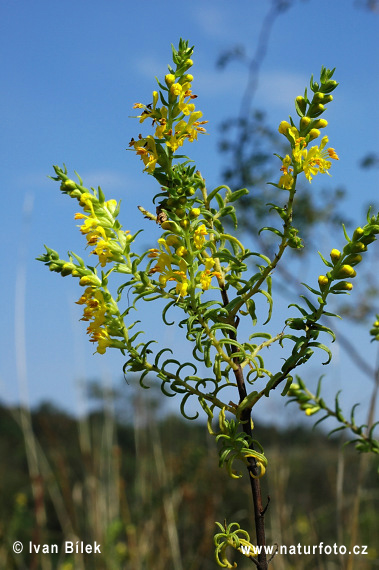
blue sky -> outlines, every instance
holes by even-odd
[[[187,149],[207,180],[208,186],[219,185],[222,160],[217,152],[219,122],[237,113],[246,81],[246,70],[237,62],[221,72],[214,64],[222,51],[237,44],[245,45],[248,54],[253,55],[262,21],[270,6],[270,1],[193,0],[189,3],[171,1],[137,3],[117,0],[65,1],[44,0],[3,2],[0,16],[2,59],[2,135],[1,139],[3,216],[2,225],[3,254],[2,259],[0,398],[5,402],[29,401],[33,406],[45,399],[73,412],[81,411],[77,380],[100,377],[107,383],[118,382],[124,358],[115,351],[93,356],[93,346],[88,342],[78,306],[74,304],[80,293],[76,280],[53,275],[33,259],[42,253],[44,243],[64,254],[69,249],[81,254],[83,242],[73,220],[76,206],[59,192],[58,185],[46,177],[53,173],[51,165],[65,163],[71,173],[77,169],[87,186],[101,185],[108,198],[123,199],[122,224],[133,232],[143,224],[147,244],[157,237],[149,224],[140,217],[136,207],[139,203],[149,209],[155,180],[141,173],[141,165],[132,152],[125,151],[131,137],[139,134],[139,122],[129,118],[135,101],[150,102],[156,75],[163,77],[170,62],[170,45],[182,36],[195,45],[193,75],[198,107],[209,121],[209,135]],[[353,0],[294,0],[291,7],[276,20],[261,72],[255,104],[267,112],[272,127],[293,113],[293,100],[308,83],[311,72],[317,75],[322,65],[337,68],[335,78],[341,83],[335,94],[335,101],[328,109],[328,137],[341,158],[333,169],[332,185],[344,185],[348,192],[346,214],[360,225],[365,204],[378,200],[378,171],[358,169],[359,158],[378,147],[378,15],[358,8]],[[335,377],[333,392],[347,384],[347,405],[359,398],[367,405],[372,385],[354,370],[354,377],[345,381],[344,356],[337,353],[330,375]],[[279,404],[266,404],[266,413],[281,414]],[[375,358],[374,348],[363,342],[369,361]],[[176,331],[165,331],[166,339],[175,343]],[[326,236],[321,237],[323,249],[333,247]],[[316,192],[319,181],[312,182]]]

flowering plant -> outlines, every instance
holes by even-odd
[[[124,372],[139,373],[141,386],[146,388],[146,377],[160,382],[163,394],[181,397],[180,410],[185,418],[194,419],[185,407],[190,397],[196,397],[207,416],[209,431],[219,443],[219,463],[234,478],[242,477],[234,464],[239,461],[247,467],[253,495],[257,545],[265,545],[264,514],[259,479],[265,474],[268,464],[263,448],[253,437],[252,411],[259,401],[281,385],[283,396],[289,395],[308,416],[322,409],[330,415],[334,413],[318,397],[309,393],[301,379],[294,383],[292,372],[310,358],[316,349],[324,350],[330,362],[331,350],[319,340],[320,335],[334,335],[333,331],[320,322],[323,315],[335,316],[325,309],[329,295],[348,293],[351,289],[356,267],[379,231],[379,216],[368,217],[365,225],[356,229],[351,238],[345,233],[346,244],[341,251],[333,249],[328,260],[321,256],[328,271],[311,286],[304,284],[312,296],[301,295],[301,302],[293,304],[300,316],[286,318],[279,332],[272,336],[264,327],[270,321],[273,309],[272,286],[273,275],[287,248],[300,249],[304,245],[293,223],[297,178],[303,174],[310,183],[319,174],[328,173],[338,156],[325,135],[317,146],[313,144],[327,126],[327,120],[320,118],[333,98],[331,94],[337,86],[332,70],[322,68],[320,83],[310,81],[311,97],[306,92],[295,100],[298,124],[292,119],[280,122],[279,131],[288,141],[288,155],[279,156],[278,181],[270,183],[278,190],[278,201],[286,205],[268,204],[278,216],[279,227],[265,227],[259,230],[272,232],[277,238],[277,249],[272,259],[259,252],[249,250],[232,234],[225,231],[224,220],[229,216],[237,226],[236,203],[248,190],[233,191],[223,185],[209,191],[203,177],[189,158],[177,152],[188,142],[194,142],[205,130],[202,114],[195,106],[196,95],[192,91],[193,76],[188,72],[192,65],[193,48],[180,39],[178,50],[173,48],[173,65],[153,93],[151,104],[137,103],[139,123],[151,122],[152,134],[131,139],[128,147],[142,159],[143,171],[157,179],[159,190],[152,200],[156,205],[155,213],[139,206],[144,217],[157,223],[158,241],[141,254],[137,253],[139,231],[132,236],[119,222],[120,203],[106,199],[100,187],[87,189],[78,175],[78,182],[70,179],[66,168],[53,167],[61,192],[77,200],[82,211],[75,215],[94,262],[90,266],[74,252],[65,261],[50,247],[40,258],[53,272],[77,277],[84,290],[77,303],[83,307],[82,320],[88,323],[87,332],[98,353],[103,354],[110,348],[119,349],[126,357]],[[169,356],[173,347],[154,350],[155,339],[148,338],[131,316],[139,303],[164,300],[162,319],[166,327],[175,325],[167,319],[169,310],[175,307],[183,312],[179,324],[191,346],[190,356],[183,362]],[[240,543],[251,545],[250,536],[235,523],[218,525],[224,531],[215,536],[217,562],[221,567],[233,568],[226,555],[227,545],[240,551]],[[357,435],[361,451],[379,451],[377,443],[352,422],[347,424]],[[284,362],[279,370],[270,370],[265,363],[268,348],[275,344],[281,348]],[[259,331],[255,302],[262,295],[268,302],[267,318]],[[263,551],[255,556],[254,548],[249,555],[258,568],[267,568],[268,561]],[[250,320],[251,334],[242,339],[239,330],[241,319]],[[110,287],[115,273],[121,274],[125,280],[113,294]],[[237,404],[230,400],[231,388],[238,394]],[[218,417],[218,430],[211,424],[216,413]],[[209,371],[206,375],[198,371],[200,366]],[[132,300],[123,294],[127,287]]]

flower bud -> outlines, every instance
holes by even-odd
[[[173,246],[175,247],[179,245],[180,243],[180,241],[178,237],[174,235],[170,235],[166,238],[166,242],[168,246]]]
[[[340,251],[336,249],[332,249],[330,253],[330,257],[334,265],[335,264],[336,264],[340,258],[341,257],[341,253]]]
[[[318,283],[321,291],[323,291],[327,286],[329,282],[328,278],[324,275],[320,275],[318,278]]]
[[[112,215],[115,211],[118,205],[116,200],[112,199],[110,199],[104,203],[105,206]]]
[[[332,101],[333,100],[333,96],[331,95],[325,95],[324,100],[323,98],[323,103],[326,104]]]
[[[303,96],[300,96],[296,97],[295,101],[300,111],[304,114],[306,110],[306,105],[307,105],[306,101]]]
[[[183,229],[187,229],[189,227],[189,223],[190,223],[188,219],[185,219],[180,221],[180,225]]]
[[[310,124],[312,120],[311,119],[310,117],[304,116],[306,117],[302,117],[300,121],[300,128],[301,130],[305,130]]]
[[[165,81],[167,86],[170,87],[175,81],[175,75],[171,74],[167,74],[165,77]]]
[[[356,253],[361,253],[366,251],[367,250],[367,246],[363,243],[360,241],[356,242],[352,242],[346,245],[343,250],[345,254]]]
[[[186,213],[186,209],[184,208],[181,208],[177,209],[175,213],[176,213],[177,216],[181,219],[185,217]]]
[[[175,232],[176,228],[176,224],[174,222],[170,221],[164,221],[161,225],[161,227],[165,230],[166,230],[170,231]]]
[[[362,256],[358,254],[352,254],[345,258],[345,262],[352,266],[354,266],[361,262],[362,260]]]
[[[369,235],[362,237],[361,240],[360,240],[362,244],[367,245],[375,241],[376,239],[375,235]]]
[[[63,191],[68,192],[72,190],[75,190],[77,186],[75,182],[73,180],[69,179],[68,179],[61,183],[60,189]]]
[[[364,234],[364,230],[360,227],[358,227],[354,232],[352,237],[353,241],[356,241],[361,238]]]
[[[72,272],[75,268],[75,265],[67,262],[62,266],[61,273],[62,276],[66,276],[72,274]]]
[[[319,406],[314,406],[306,408],[305,413],[308,416],[314,415],[316,413],[321,409]]]
[[[92,274],[93,275],[88,275],[82,276],[80,280],[79,281],[79,285],[84,286],[89,286],[93,285],[98,286],[102,285],[100,280],[97,276]]]
[[[316,117],[322,114],[325,110],[325,109],[324,105],[320,103],[321,104],[312,104],[308,112],[308,115],[311,117]]]
[[[308,135],[309,139],[307,140],[311,141],[315,139],[320,136],[321,133],[320,132],[318,129],[312,128]]]
[[[313,103],[319,103],[324,102],[325,96],[322,92],[316,92],[313,98],[312,104]]]
[[[347,277],[352,278],[356,276],[356,272],[353,268],[353,267],[347,264],[345,264],[341,266],[336,275],[334,276],[336,279],[340,279],[347,278]]]
[[[198,208],[192,208],[189,213],[191,218],[193,219],[197,218],[200,214],[200,209]]]
[[[323,90],[328,93],[334,90],[338,85],[338,83],[334,80],[329,80],[323,86]]]
[[[190,69],[188,68],[192,67],[193,63],[193,60],[191,59],[187,59],[185,62],[186,69]]]
[[[286,135],[288,131],[289,127],[290,129],[290,124],[286,121],[282,121],[279,126],[278,130],[280,134]]]
[[[322,128],[325,128],[328,124],[328,122],[324,119],[319,119],[314,123],[313,127],[318,129]]]
[[[331,292],[338,291],[351,291],[353,288],[353,284],[347,281],[342,281],[336,284],[331,287]]]

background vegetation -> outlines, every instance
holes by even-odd
[[[205,426],[197,422],[186,422],[175,416],[163,416],[152,390],[146,393],[124,384],[118,394],[105,394],[94,384],[92,392],[93,412],[79,421],[46,403],[31,413],[24,409],[0,407],[0,452],[3,459],[0,468],[0,567],[9,569],[64,570],[93,568],[97,570],[123,569],[128,570],[209,570],[217,567],[213,557],[214,520],[222,520],[224,514],[246,527],[250,526],[251,501],[249,483],[245,475],[242,484],[236,485],[217,465],[217,452]],[[274,570],[290,569],[375,568],[379,565],[378,553],[374,549],[378,535],[379,493],[377,483],[377,462],[365,455],[364,476],[356,453],[351,446],[341,451],[339,439],[328,439],[320,431],[310,431],[303,426],[285,430],[273,427],[258,428],[256,437],[265,442],[265,452],[270,459],[269,470],[263,480],[263,494],[271,498],[266,517],[268,542],[288,545],[345,544],[349,550],[351,537],[355,535],[355,545],[369,545],[368,555],[357,557],[349,563],[349,556],[277,556],[271,565]],[[101,544],[101,555],[64,555],[63,544],[67,540]],[[28,552],[30,539],[34,544],[58,544],[59,556]],[[354,511],[358,476],[362,479],[361,499],[358,517]],[[16,555],[11,550],[15,539],[24,543],[24,553]],[[239,556],[239,569],[252,568]]]

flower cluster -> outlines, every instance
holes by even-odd
[[[97,352],[103,355],[106,351],[106,348],[111,345],[111,340],[106,325],[105,325],[107,309],[104,298],[103,292],[99,289],[91,287],[87,287],[85,291],[76,303],[85,306],[81,320],[90,322],[86,332],[89,334],[91,342],[97,342]]]
[[[354,267],[362,261],[362,255],[367,249],[367,245],[375,240],[373,233],[368,227],[367,232],[359,226],[354,232],[352,238],[344,248],[342,253],[336,249],[332,249],[330,253],[331,263],[324,259],[324,263],[331,269],[326,275],[319,275],[318,282],[321,292],[330,292],[334,293],[351,291],[353,287],[353,283],[345,280],[354,278],[356,274]],[[334,280],[340,281],[337,284],[331,285]]]
[[[308,150],[307,145],[307,141],[305,137],[301,137],[296,127],[292,127],[283,120],[279,128],[279,132],[285,133],[292,142],[292,159],[287,155],[282,161],[282,165],[281,170],[283,174],[280,179],[279,186],[286,189],[291,189],[293,184],[293,178],[292,174],[295,168],[297,173],[303,172],[310,183],[313,177],[319,173],[327,173],[331,167],[331,163],[330,159],[339,160],[338,156],[333,148],[325,148],[328,142],[328,136],[323,137],[319,146],[313,146]],[[282,126],[284,122],[287,126]]]
[[[116,336],[122,337],[123,335],[118,319],[119,313],[117,305],[113,300],[110,294],[96,287],[91,286],[86,288],[84,292],[76,303],[80,305],[85,305],[82,320],[90,323],[86,331],[90,336],[90,341],[97,344],[97,352],[103,355],[108,347],[115,347],[125,349],[125,344],[121,341],[111,337]]]
[[[214,270],[215,260],[204,250],[208,233],[204,224],[200,224],[193,232],[189,247],[184,246],[183,239],[179,235],[171,234],[166,237],[158,238],[159,249],[151,249],[149,253],[150,258],[157,259],[156,265],[150,269],[150,274],[159,273],[159,283],[164,288],[169,280],[176,283],[175,293],[181,297],[185,297],[188,293],[192,282],[195,287],[201,288],[204,291],[210,289],[212,277],[221,278],[220,272]],[[193,280],[191,279],[190,268],[194,270]],[[205,268],[197,271],[200,265]]]
[[[282,121],[279,126],[278,131],[285,136],[291,145],[292,157],[288,155],[284,158],[280,157],[282,161],[282,174],[278,184],[280,188],[291,190],[294,185],[294,172],[298,174],[303,172],[310,183],[313,177],[319,173],[327,173],[331,167],[330,159],[339,160],[338,156],[333,148],[325,148],[328,142],[328,137],[324,136],[321,141],[320,145],[308,148],[309,143],[320,136],[320,129],[325,128],[328,124],[326,120],[317,118],[325,111],[325,105],[334,99],[330,93],[338,86],[337,82],[331,79],[335,70],[321,69],[321,84],[314,83],[312,77],[310,86],[314,94],[312,100],[308,99],[306,90],[304,96],[298,96],[295,101],[295,108],[301,119],[298,130],[290,116],[290,122]]]
[[[80,227],[81,233],[86,236],[87,244],[95,247],[90,253],[98,256],[99,262],[102,268],[111,261],[123,262],[123,256],[132,238],[129,231],[121,231],[121,226],[116,220],[115,213],[118,208],[117,202],[113,199],[105,202],[101,201],[93,194],[87,192],[80,195],[79,202],[85,213],[75,213],[75,220],[85,220]]]
[[[193,76],[186,71],[194,64],[190,58],[193,48],[188,48],[187,43],[183,42],[179,45],[179,51],[174,50],[173,55],[174,63],[176,63],[176,71],[169,66],[170,73],[166,74],[164,84],[157,81],[161,92],[153,91],[152,98],[152,103],[147,105],[140,103],[134,105],[134,109],[142,109],[142,113],[138,117],[141,124],[147,119],[152,119],[152,126],[155,127],[154,136],[150,135],[144,137],[140,134],[137,140],[132,139],[128,145],[134,149],[145,165],[144,170],[150,174],[154,173],[157,163],[164,166],[186,139],[192,142],[198,138],[198,134],[207,132],[203,126],[208,121],[201,121],[202,111],[196,111],[193,101],[197,97],[192,91]],[[159,100],[163,105],[158,105]]]

